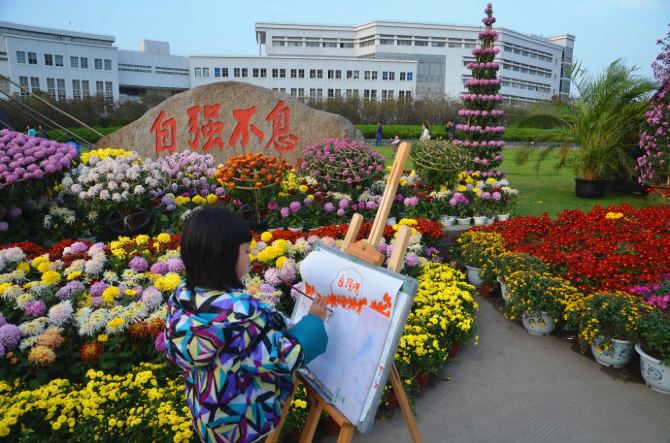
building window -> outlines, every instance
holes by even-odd
[[[327,94],[328,94],[328,98],[330,99],[334,98],[334,89],[328,89]]]
[[[203,77],[209,77],[209,69],[208,67],[204,67],[203,69],[202,67],[202,71]]]
[[[70,59],[70,67],[73,68],[79,68],[79,58],[75,56],[71,56]]]
[[[298,72],[298,78],[305,78],[305,70],[303,69],[299,69]]]
[[[65,79],[56,79],[57,81],[57,99],[60,100],[65,100],[66,98],[66,94]]]
[[[389,79],[390,81],[394,81],[395,79],[395,72],[391,71],[389,73]]]
[[[290,72],[290,77],[293,78],[297,78],[297,69],[291,69]]]
[[[81,84],[80,80],[77,80],[73,79],[72,82],[73,98],[76,99],[81,99]]]
[[[333,79],[334,77],[334,70],[328,70],[327,76],[328,74],[328,79]]]
[[[30,78],[31,90],[32,92],[36,92],[40,90],[40,84],[39,77],[32,77]]]
[[[323,70],[319,69],[318,71],[317,69],[317,78],[322,79],[323,77]]]
[[[377,91],[375,90],[371,90],[370,93],[370,99],[374,101],[377,99]]]
[[[286,89],[284,88],[279,88],[279,91],[283,93],[287,92],[286,91]]]
[[[24,64],[26,63],[26,53],[23,51],[16,51],[17,63]]]
[[[342,77],[342,71],[340,70],[336,70],[335,73],[335,78],[337,79],[341,79]]]
[[[400,90],[398,94],[398,98],[400,99],[404,99],[405,95],[405,91],[401,90]]]
[[[378,77],[377,76],[378,72],[376,71],[371,71],[371,79],[373,80],[377,80]]]
[[[303,88],[298,88],[298,98],[300,99],[304,99],[305,95],[305,89]]]
[[[412,45],[412,41],[410,36],[398,36],[397,45],[400,46],[410,46]]]
[[[242,77],[244,78],[248,77],[248,68],[242,68],[241,71]]]
[[[265,68],[261,68],[260,71],[260,77],[263,78],[267,78],[267,69]]]
[[[323,98],[323,89],[319,88],[317,88],[317,97],[319,100]]]
[[[406,92],[405,90],[405,98],[407,99],[411,99],[412,97],[412,91],[407,90]]]
[[[252,77],[257,78],[259,77],[259,68],[253,68],[252,71]]]
[[[111,71],[112,69],[112,60],[110,59],[105,59],[104,62],[104,69],[107,71]]]
[[[346,78],[348,79],[352,79],[353,77],[353,71],[349,70],[347,70],[346,73]]]
[[[405,81],[406,79],[406,73],[404,72],[400,72],[399,76],[399,80],[401,81]]]
[[[411,72],[407,72],[407,79],[408,81],[412,81],[413,79],[413,73]]]
[[[314,88],[310,88],[310,99],[315,99],[316,97],[316,89]]]
[[[358,89],[354,89],[353,92],[353,97],[356,99],[358,99],[360,95],[360,90]]]
[[[297,88],[291,88],[290,91],[290,95],[293,97],[297,97]]]
[[[394,45],[394,36],[390,35],[381,35],[380,41],[380,45]]]
[[[59,55],[57,54],[54,56],[55,60],[55,66],[58,67],[63,67],[64,65],[64,59],[63,55]]]
[[[113,101],[113,86],[112,82],[106,81],[105,84],[105,99],[108,103]]]
[[[104,94],[104,82],[102,81],[96,81],[96,95],[99,96],[103,96]]]
[[[233,71],[233,76],[237,78],[238,77],[240,77],[240,68],[235,68],[233,69],[234,73]]]
[[[81,57],[80,59],[80,63],[81,69],[88,69],[88,58],[86,57]]]
[[[27,53],[28,57],[28,64],[37,65],[37,54],[34,52],[29,52]]]
[[[381,95],[382,102],[385,102],[387,99],[387,90],[382,90],[382,97]]]
[[[103,60],[98,58],[95,58],[94,61],[94,69],[97,70],[102,70],[103,68]]]
[[[280,69],[280,78],[286,78],[286,69]]]
[[[369,100],[370,98],[370,90],[368,89],[364,89],[364,93],[363,96],[364,100]]]
[[[44,64],[47,66],[53,66],[53,55],[51,54],[44,54]]]
[[[382,76],[382,80],[388,80],[389,78],[388,73],[387,71],[383,71]]]
[[[337,48],[338,45],[336,40],[334,39],[324,39],[324,41],[321,45],[325,48]]]
[[[215,67],[214,70],[214,76],[218,78],[219,77],[221,77],[221,68],[217,67]]]
[[[335,89],[335,97],[337,98],[341,98],[342,94],[341,91],[343,90],[339,89]]]
[[[89,85],[89,81],[87,80],[82,80],[82,87],[83,97],[86,98],[90,97]]]
[[[366,80],[370,80],[370,71],[364,71],[364,79]]]
[[[47,91],[49,96],[54,100],[56,99],[56,92],[55,79],[51,78],[47,78]]]
[[[352,97],[352,89],[346,89],[345,94],[345,98],[347,98],[348,99]]]
[[[277,68],[273,68],[272,71],[272,78],[278,78],[279,76],[279,69]]]
[[[316,78],[316,70],[314,69],[310,69],[310,79],[312,79]],[[310,92],[310,96],[311,98],[311,94]]]
[[[200,67],[196,67],[195,69],[194,67],[194,76],[197,77],[201,77],[202,75],[202,71]]]
[[[229,76],[228,69],[229,68],[222,68],[222,77],[227,77]]]
[[[28,78],[27,76],[20,76],[19,79],[19,83],[22,89],[21,88],[20,95],[25,98],[28,94],[28,92],[27,91],[29,87]]]

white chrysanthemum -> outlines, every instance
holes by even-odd
[[[19,345],[19,350],[24,351],[31,348],[36,344],[38,337],[36,336],[30,336],[26,338],[25,338],[21,341]]]
[[[24,293],[23,289],[20,285],[13,284],[5,289],[1,295],[0,293],[0,298],[4,300],[8,300],[14,301],[20,296]]]
[[[14,248],[10,248],[0,251],[0,271],[12,264],[17,263],[25,259],[25,255],[21,248],[15,247]]]
[[[120,317],[125,319],[127,324],[146,318],[149,312],[149,307],[145,303],[139,302],[132,302],[127,306],[121,314]]]
[[[83,324],[79,324],[79,334],[82,336],[86,335],[90,336],[98,333],[105,327],[107,323],[112,317],[110,313],[107,309],[102,308],[94,311],[91,314],[88,318]]]
[[[85,260],[83,259],[78,259],[74,261],[73,261],[69,267],[64,270],[64,273],[66,276],[74,272],[83,272],[84,270]]]
[[[71,318],[74,311],[72,304],[70,300],[65,300],[53,306],[49,309],[48,315],[49,323],[59,327],[63,325]]]
[[[111,284],[117,282],[119,279],[118,275],[115,272],[111,271],[105,271],[103,274],[103,281],[104,281]]]
[[[75,321],[77,325],[80,325],[88,321],[89,318],[93,311],[92,308],[88,307],[84,307],[79,309],[78,309],[75,314]]]
[[[150,314],[147,320],[150,321],[156,318],[165,319],[165,318],[167,314],[167,304],[163,302],[156,310]]]
[[[8,273],[2,274],[0,274],[0,283],[2,283],[10,281],[17,281],[24,280],[25,276],[25,272],[23,270],[17,269],[13,271]]]
[[[52,225],[52,217],[49,215],[45,215],[44,219],[43,220],[43,227],[46,229],[50,229]]]
[[[19,328],[24,336],[35,336],[41,334],[46,331],[48,323],[47,317],[42,316],[30,321],[19,324]]]
[[[22,293],[15,298],[16,303],[19,308],[23,308],[25,305],[27,303],[35,300],[35,298],[32,294],[28,293]]]

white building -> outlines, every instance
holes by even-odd
[[[95,94],[104,96],[110,100],[119,100],[119,90],[117,65],[118,51],[113,45],[115,37],[96,34],[64,31],[4,22],[0,22],[0,74],[10,78],[24,88],[31,91],[43,90],[55,99],[76,98],[86,97]],[[10,94],[25,95],[19,88],[0,78],[0,91]]]
[[[116,49],[113,36],[66,31],[0,22],[0,72],[28,90],[43,90],[56,99],[85,97],[94,94],[104,95],[110,100],[134,99],[147,92],[177,93],[191,87],[213,82],[231,80],[247,82],[287,93],[299,98],[359,97],[374,100],[409,97],[448,96],[456,98],[465,91],[464,83],[471,77],[466,65],[474,59],[470,51],[478,45],[478,34],[484,27],[388,21],[374,21],[357,26],[311,25],[261,22],[256,24],[256,38],[259,48],[259,56],[178,56],[170,54],[169,42],[142,40],[137,51]],[[497,59],[501,67],[499,74],[503,81],[501,92],[507,100],[530,102],[558,97],[568,99],[570,82],[565,74],[571,62],[575,37],[567,34],[546,38],[497,27],[500,37],[496,44],[500,50]],[[0,79],[0,91],[10,94],[22,94],[18,88]]]
[[[479,26],[466,26],[388,21],[375,21],[356,26],[311,25],[261,22],[256,24],[256,37],[260,52],[270,57],[283,56],[302,57],[306,59],[313,57],[325,57],[335,60],[343,58],[356,58],[372,60],[409,60],[417,62],[416,79],[416,97],[421,98],[431,95],[444,95],[456,97],[465,91],[464,84],[470,77],[470,72],[466,67],[467,63],[475,60],[470,51],[479,44],[478,35],[484,28]],[[572,62],[572,54],[575,37],[568,34],[548,38],[524,34],[503,28],[495,28],[501,35],[495,46],[501,50],[496,60],[502,65],[499,74],[503,80],[502,94],[508,99],[526,101],[546,100],[556,95],[566,99],[569,95],[569,80],[563,77],[563,68]]]

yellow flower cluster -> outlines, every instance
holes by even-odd
[[[499,233],[493,232],[467,231],[458,237],[457,244],[459,248],[460,256],[464,264],[483,269],[482,276],[485,280],[493,280],[493,275],[488,274],[487,270],[492,270],[494,266],[493,259],[501,254],[505,252],[504,238]]]
[[[107,375],[100,371],[89,370],[86,375],[87,381],[84,385],[73,384],[63,379],[57,379],[35,389],[31,389],[18,380],[13,383],[0,380],[0,437],[9,437],[17,442],[21,434],[31,435],[36,439],[44,440],[51,439],[73,441],[165,441],[166,436],[171,436],[174,442],[191,441],[194,436],[183,392],[183,381],[180,377],[159,384],[155,372],[163,366],[144,363],[128,374],[120,375]]]
[[[419,285],[412,310],[408,318],[395,358],[400,365],[410,366],[414,372],[419,371],[434,373],[439,371],[449,355],[449,348],[452,343],[462,343],[474,334],[474,321],[478,306],[473,297],[474,286],[465,283],[463,274],[446,264],[430,263],[422,268],[422,273],[418,279]]]
[[[268,246],[258,253],[257,259],[266,263],[270,263],[275,260],[284,255],[287,251],[290,245],[289,241],[282,239],[278,239],[280,240],[275,240],[272,244]]]
[[[561,318],[566,307],[583,297],[582,293],[567,280],[546,272],[539,272],[531,270],[520,270],[510,274],[505,280],[510,298],[507,315],[511,320],[524,313],[537,314],[542,311],[547,312],[556,322]]]
[[[88,164],[91,157],[94,156],[101,160],[109,157],[113,158],[117,158],[130,157],[134,152],[122,149],[106,148],[88,151],[82,154],[80,158],[83,163]]]
[[[608,212],[605,216],[606,219],[615,220],[624,217],[624,214],[620,212]]]
[[[181,277],[177,273],[171,272],[164,276],[160,276],[154,281],[154,285],[162,292],[170,293],[174,291],[179,285],[181,281]]]

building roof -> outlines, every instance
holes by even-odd
[[[54,36],[60,36],[81,38],[104,41],[110,44],[115,42],[115,37],[107,35],[90,33],[77,32],[58,29],[19,24],[10,22],[0,21],[0,33],[11,34],[11,30],[16,30],[26,32],[30,32],[53,35]],[[9,32],[1,29],[3,28],[9,30]]]

